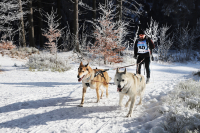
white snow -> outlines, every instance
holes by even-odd
[[[86,93],[84,107],[78,107],[81,101],[82,93],[82,84],[77,81],[77,72],[79,64],[73,63],[74,67],[70,70],[65,72],[57,72],[43,71],[31,72],[26,68],[22,66],[27,62],[23,60],[12,59],[6,56],[2,57],[0,54],[0,69],[3,70],[0,74],[0,133],[25,133],[29,132],[33,133],[92,133],[96,132],[100,133],[117,132],[150,133],[161,132],[166,133],[161,127],[157,126],[163,119],[162,112],[169,111],[170,107],[165,106],[161,104],[162,97],[166,95],[179,81],[185,80],[191,77],[193,72],[200,69],[200,62],[184,64],[179,63],[163,65],[155,62],[151,62],[151,83],[147,85],[145,94],[142,105],[136,105],[134,108],[132,118],[127,118],[125,117],[128,112],[128,108],[118,106],[118,94],[116,86],[112,85],[109,86],[109,98],[106,98],[105,94],[98,104],[96,101],[96,91],[88,88]],[[114,79],[115,71],[111,70],[107,72],[111,78]],[[135,73],[135,66],[126,68],[128,71]],[[128,97],[124,97],[123,104],[128,100]],[[106,67],[90,66],[93,68],[104,68]],[[142,74],[145,72],[142,68]],[[195,103],[195,100],[190,102]],[[138,98],[136,104],[139,100]]]

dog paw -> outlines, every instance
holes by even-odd
[[[121,104],[118,105],[121,107],[123,107],[123,105]]]
[[[81,104],[77,106],[82,107],[83,107],[83,104]]]
[[[127,117],[131,117],[131,114],[129,113],[125,116]]]
[[[125,107],[128,107],[129,104],[126,104]]]

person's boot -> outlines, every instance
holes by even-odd
[[[146,80],[146,84],[148,84],[150,79],[151,78],[147,78]]]

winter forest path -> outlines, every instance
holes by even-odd
[[[150,131],[150,129],[162,120],[162,115],[157,112],[157,111],[160,106],[161,97],[166,95],[168,91],[172,90],[174,85],[176,85],[179,81],[187,79],[191,77],[193,71],[198,71],[200,64],[179,64],[163,65],[152,62],[151,66],[151,83],[147,85],[145,94],[142,105],[136,105],[133,111],[133,115],[130,119],[125,117],[128,111],[128,108],[118,106],[118,95],[116,86],[112,85],[109,86],[109,98],[106,98],[105,94],[98,104],[96,101],[96,91],[88,88],[86,94],[84,107],[78,107],[81,101],[82,93],[82,84],[77,81],[77,74],[78,64],[75,64],[74,68],[64,73],[54,72],[31,72],[21,67],[25,62],[20,61],[4,57],[0,57],[0,63],[1,67],[4,72],[0,74],[0,132],[6,133],[15,132],[23,133],[28,132],[47,133],[51,132],[66,133],[64,132],[74,133],[85,132],[92,133],[96,132],[100,133],[111,132],[142,132],[146,133]],[[111,69],[108,73],[113,82],[115,71]],[[135,67],[130,67],[126,70],[130,72],[135,72]],[[128,100],[128,97],[124,97],[123,104]],[[138,103],[139,99],[137,99],[136,104]],[[18,67],[14,67],[15,63]],[[96,66],[92,66],[92,68],[96,68]],[[144,70],[142,69],[142,75]]]

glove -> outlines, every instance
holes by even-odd
[[[152,54],[151,59],[153,62],[154,60],[154,58]]]

